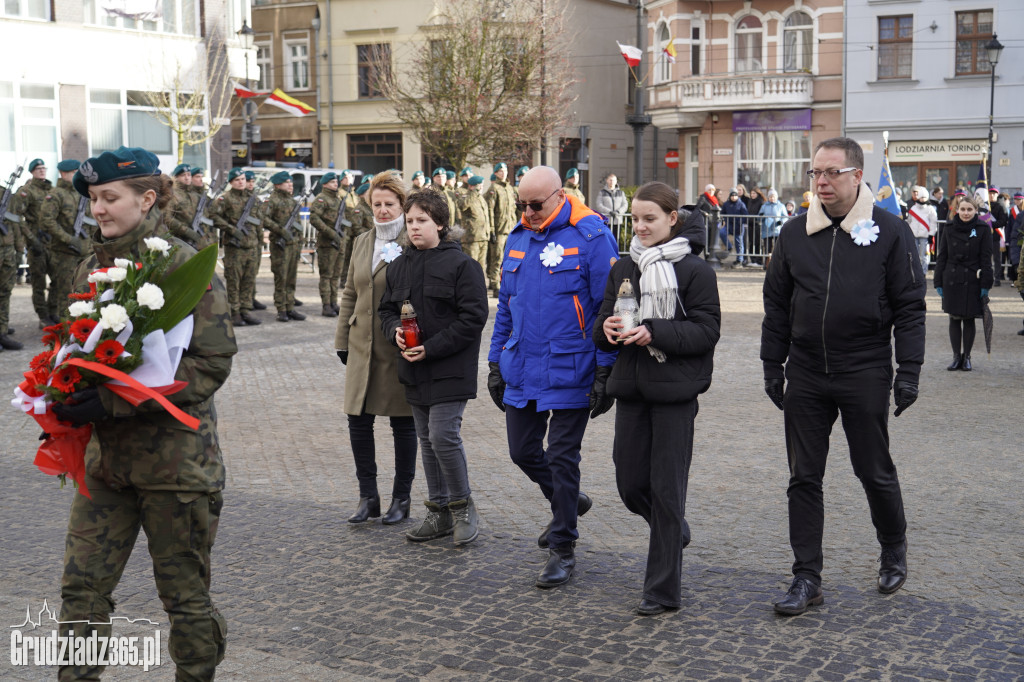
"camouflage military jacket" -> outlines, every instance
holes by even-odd
[[[297,225],[293,224],[292,229],[286,231],[285,227],[297,203],[288,192],[275,188],[263,206],[262,217],[263,227],[274,235],[270,243],[274,243],[278,238],[290,243],[296,238],[296,231]]]
[[[52,189],[51,181],[32,178],[18,190],[22,220],[20,224],[26,241],[31,241],[38,239],[39,223],[39,214],[42,202]]]
[[[489,212],[487,202],[478,190],[469,189],[461,195],[460,200],[461,223],[464,233],[462,239],[463,245],[473,242],[488,241],[491,230],[489,219]]]
[[[115,489],[131,486],[141,489],[213,492],[224,488],[225,474],[216,427],[214,395],[230,374],[233,357],[237,350],[226,293],[222,282],[215,274],[206,293],[192,312],[194,325],[191,341],[181,360],[175,378],[189,384],[167,398],[186,413],[199,419],[200,427],[194,431],[178,421],[151,399],[135,406],[101,386],[98,393],[110,417],[96,423],[86,453],[86,472]],[[114,240],[99,239],[94,245],[94,252],[81,263],[75,273],[75,292],[88,291],[87,276],[94,269],[113,265],[114,258],[141,259],[144,238],[163,233],[158,216],[152,212],[135,230]],[[169,235],[163,235],[171,244],[181,246],[172,259],[171,272],[196,253],[192,248]]]
[[[318,235],[316,244],[317,248],[341,248],[342,242],[342,236],[334,228],[337,221],[339,211],[345,210],[345,206],[336,193],[328,190],[323,190],[310,205],[310,224],[318,231]],[[339,225],[339,229],[344,232],[346,227]]]
[[[339,188],[338,193],[339,197],[341,198],[347,209],[351,210],[357,207],[362,200],[360,196],[356,194],[354,188],[347,190],[343,188]]]
[[[56,252],[81,257],[88,255],[91,245],[91,239],[74,236],[73,226],[77,217],[80,195],[69,181],[59,179],[56,187],[45,196],[39,211],[39,229],[50,236],[50,249]],[[92,215],[87,201],[86,206],[86,216]],[[83,223],[82,229],[87,231],[87,226]]]
[[[21,222],[13,223],[1,217],[0,216],[8,233],[4,235],[0,235],[0,246],[13,246],[19,253],[25,246],[25,239],[22,231]],[[15,215],[21,216],[23,208],[23,202],[19,192],[13,191],[8,207],[8,211]]]
[[[193,230],[191,226],[195,216],[195,212],[198,205],[200,195],[192,191],[190,187],[186,187],[176,182],[173,188],[173,196],[163,213],[165,226],[170,233],[194,247],[198,244],[201,238],[197,231]]]
[[[262,235],[262,229],[257,229],[256,225],[248,225],[247,235],[237,228],[238,221],[242,214],[250,194],[244,190],[230,188],[214,201],[210,210],[210,216],[225,239],[225,244],[238,248],[252,248],[256,246]],[[258,199],[254,204],[250,214],[258,218]]]
[[[563,187],[566,196],[572,196],[576,198],[585,205],[585,197],[582,191],[578,187],[567,184]]]
[[[485,196],[489,207],[491,224],[495,232],[500,235],[505,235],[509,234],[517,222],[515,205],[516,197],[514,188],[507,182],[495,180],[491,184]]]
[[[352,224],[353,237],[374,229],[374,219],[372,210],[365,198],[360,197],[357,206],[346,213],[346,217]]]

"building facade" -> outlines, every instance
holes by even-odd
[[[1019,66],[1023,48],[1015,40],[1024,17],[1020,3],[1011,0],[943,2],[852,0],[848,3],[847,32],[857,38],[857,47],[849,50],[847,57],[846,131],[865,148],[867,179],[873,186],[877,181],[884,154],[883,132],[889,132],[888,154],[894,181],[905,192],[911,185],[942,186],[949,197],[955,187],[974,187],[981,175],[983,154],[987,153],[990,110],[994,112],[994,141],[992,155],[992,181],[1005,191],[1019,189],[1024,183],[1024,74]],[[994,83],[985,45],[1000,32],[1004,46],[996,67]]]
[[[27,159],[43,158],[55,181],[57,161],[66,158],[83,159],[123,145],[145,147],[158,155],[163,169],[169,170],[177,163],[178,143],[176,132],[159,120],[157,102],[177,85],[187,89],[205,87],[214,71],[224,78],[242,78],[245,53],[236,41],[236,32],[249,16],[249,0],[163,0],[133,18],[106,11],[116,5],[106,0],[11,0],[0,6],[0,107],[0,176]],[[185,147],[185,161],[207,168],[226,167],[230,161],[230,129],[226,115],[211,121],[209,111],[218,112],[218,102],[204,100],[195,128],[207,131],[212,124],[225,126],[207,142]]]
[[[809,185],[805,176],[816,142],[839,134],[842,126],[843,0],[729,0],[714,3],[670,0],[648,1],[648,38],[646,56],[653,64],[647,104],[654,125],[660,128],[664,137],[674,137],[679,159],[678,187],[682,198],[693,202],[709,182],[726,189],[743,182],[746,188],[777,189],[781,200],[798,200]],[[674,64],[663,51],[671,44],[676,51]]]

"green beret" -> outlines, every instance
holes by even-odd
[[[414,180],[417,178],[424,177],[424,175],[423,171],[419,170],[418,170],[413,174],[412,179]]]
[[[241,167],[232,167],[228,173],[227,177],[228,183],[240,176],[244,176],[245,172]]]
[[[366,193],[369,188],[370,182],[364,182],[355,190],[357,195],[360,196]]]
[[[507,170],[507,165],[503,162],[499,162],[495,164],[493,168],[493,172],[496,173],[501,170]]]
[[[178,165],[172,170],[171,175],[173,177],[177,177],[183,173],[187,172],[191,173],[191,168],[189,164],[183,163]]]
[[[72,181],[73,186],[83,196],[88,196],[88,187],[95,185],[101,185],[125,179],[160,175],[159,161],[156,155],[144,149],[137,147],[130,148],[122,146],[117,151],[105,151],[97,157],[90,158],[81,164]]]
[[[196,167],[191,168],[191,173],[194,177],[196,175],[200,175],[204,174],[204,170],[202,168]]]
[[[321,186],[324,186],[330,182],[339,179],[339,175],[333,172],[329,172],[320,178],[320,182]]]
[[[577,176],[579,173],[577,168],[574,167],[567,170],[565,175],[565,179],[569,179],[569,178]]]
[[[460,171],[459,176],[460,177],[470,175],[468,176],[473,176],[472,169],[472,168],[467,166]]]
[[[496,180],[496,176],[493,172],[490,177],[490,181],[493,182]]]
[[[37,158],[29,162],[28,169],[30,173],[37,167],[41,165],[45,165],[43,159]]]
[[[481,176],[477,175],[473,175],[473,176],[469,178],[468,183],[469,186],[476,186],[482,184],[485,179]]]
[[[69,172],[78,170],[81,164],[79,161],[72,159],[65,159],[57,164],[57,170],[61,172]]]
[[[277,185],[285,183],[292,180],[291,175],[287,171],[283,170],[271,175],[270,180],[271,184]],[[247,179],[248,177],[248,172],[247,173]]]
[[[432,176],[433,177],[439,175],[445,176],[446,178],[447,170],[442,167],[438,167],[433,171]]]
[[[452,180],[450,179],[455,179],[456,176],[454,171],[446,171],[446,175],[447,179]]]
[[[520,177],[530,170],[529,166],[525,166],[520,167],[516,174],[516,178]]]
[[[246,170],[248,171],[244,171],[244,174],[247,181],[254,180],[255,178],[255,172]]]

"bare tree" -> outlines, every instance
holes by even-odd
[[[570,87],[575,77],[566,51],[565,4],[560,0],[449,0],[408,47],[408,54],[398,56],[399,72],[392,75],[389,54],[377,53],[378,63],[369,71],[376,82],[372,85],[390,100],[397,118],[410,127],[427,155],[447,160],[458,169],[470,159],[530,162],[526,154],[568,123],[570,106],[575,98]]]

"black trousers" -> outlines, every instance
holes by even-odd
[[[588,408],[536,411],[536,401],[529,401],[524,409],[506,405],[506,426],[511,459],[533,481],[538,484],[544,496],[550,503],[553,519],[549,535],[550,547],[566,546],[578,539],[577,524],[577,511],[580,483],[581,446],[589,414]],[[543,449],[546,432],[548,447]]]
[[[650,527],[650,538],[643,592],[644,598],[675,608],[681,606],[681,565],[683,549],[689,544],[691,536],[685,517],[685,508],[689,469],[692,457],[695,416],[698,408],[696,400],[680,403],[657,404],[617,400],[613,457],[619,494],[627,509],[645,519]]]
[[[361,497],[372,497],[378,494],[376,478],[377,470],[375,455],[374,423],[375,415],[365,413],[358,416],[348,415],[349,435]],[[393,434],[395,457],[395,474],[392,497],[399,499],[409,499],[415,474],[416,457],[418,444],[413,416],[406,417],[389,417]]]
[[[811,371],[790,363],[786,367],[787,384],[784,400],[785,435],[791,476],[788,489],[790,539],[795,557],[793,575],[806,577],[819,584],[823,565],[822,544],[824,517],[822,484],[829,447],[829,437],[837,416],[841,416],[850,452],[852,466],[866,493],[872,520],[880,545],[895,545],[905,541],[906,523],[897,472],[890,455],[887,425],[892,368],[887,366],[847,373],[829,374]]]

